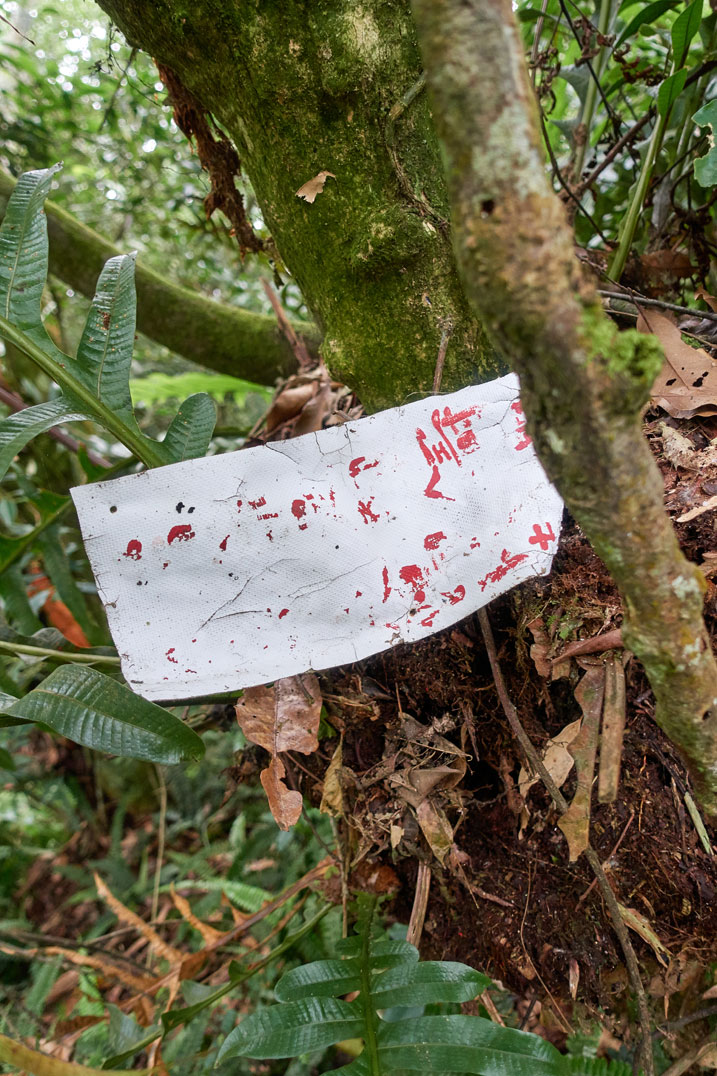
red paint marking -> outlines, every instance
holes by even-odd
[[[547,529],[544,533],[539,525],[535,524],[533,527],[534,534],[528,539],[529,544],[540,545],[541,550],[546,551],[548,547],[549,542],[556,540],[550,523],[545,523]]]
[[[185,674],[188,673],[195,674],[196,676],[196,670],[195,670],[188,668],[184,670]]]
[[[432,626],[433,619],[437,616],[440,610],[436,609],[427,616],[420,621],[421,625],[428,627]]]
[[[290,610],[287,608],[283,608],[278,615],[279,619],[283,618],[284,616],[288,614]]]
[[[169,562],[164,562],[162,568],[163,566],[163,570],[165,569],[169,566]]]
[[[167,543],[171,545],[174,540],[185,541],[195,538],[195,533],[192,529],[191,525],[178,525],[173,527],[172,527],[167,536]]]
[[[242,500],[237,500],[236,504],[237,508],[237,511],[240,513],[243,502]]]
[[[414,564],[403,566],[399,572],[400,578],[407,584],[413,588],[415,600],[419,603],[425,601],[425,592],[423,588],[426,584],[423,575],[423,570]]]
[[[437,484],[441,478],[439,467],[434,465],[432,471],[432,476],[424,491],[424,496],[433,499],[444,499],[452,501],[455,501],[455,498],[449,497],[443,494],[440,490],[436,489]]]
[[[136,539],[133,539],[128,542],[126,551],[123,554],[123,556],[137,561],[141,559],[141,555],[142,545],[140,541]]]
[[[278,513],[265,513],[261,514],[256,517],[261,521],[262,521],[274,518],[278,518]]]
[[[196,638],[194,638],[190,641],[193,643],[196,643]]]
[[[382,603],[386,602],[391,593],[392,589],[389,585],[389,577],[388,570],[386,566],[383,567],[382,574],[384,589],[384,593]]]
[[[302,519],[306,513],[305,500],[298,498],[292,502],[291,510],[297,521]],[[299,529],[303,530],[307,529],[307,522],[299,523]],[[312,495],[307,495],[308,499]]]
[[[466,592],[464,585],[458,585],[453,592],[441,592],[442,596],[448,599],[451,604],[454,605],[464,600]]]
[[[370,498],[367,502],[359,501],[357,506],[358,510],[366,524],[379,521],[380,516],[373,512],[371,506],[373,502],[373,498]]]
[[[362,596],[362,592],[358,590],[357,590],[355,594],[356,599],[357,598]]]
[[[399,625],[388,622],[385,622],[385,627],[389,628],[397,632],[401,631],[400,630]]]
[[[344,611],[347,614],[349,614],[349,608],[345,608]]]
[[[427,550],[436,550],[442,540],[447,540],[447,537],[444,532],[440,531],[425,536],[424,541],[424,548]]]
[[[272,531],[268,531],[266,536],[270,540],[268,541],[273,541],[273,536]]]
[[[266,505],[266,497],[262,496],[255,501],[248,501],[249,505],[252,509],[256,509],[262,507]]]
[[[335,492],[332,487],[329,491],[329,496],[332,506],[336,507],[335,506]]]
[[[171,656],[175,651],[175,647],[171,647],[166,651],[165,655],[168,661],[172,663],[178,664],[177,659]]]
[[[359,473],[373,468],[379,466],[379,460],[377,459],[370,463],[365,463],[366,457],[362,456],[356,458],[349,463],[349,474],[354,480],[355,488],[359,488],[356,479]]]
[[[498,582],[511,570],[517,566],[517,564],[528,558],[526,554],[518,554],[511,556],[508,551],[504,549],[501,556],[501,563],[494,570],[490,572],[482,579],[478,580],[481,590],[484,591],[488,581]]]
[[[480,547],[481,543],[478,541],[476,537],[472,537],[470,541],[470,548],[473,549]]]
[[[461,462],[457,454],[450,441],[443,431],[443,425],[451,425],[451,422],[442,422],[440,416],[440,412],[437,408],[432,414],[432,423],[443,443],[433,446],[438,462],[442,457],[449,460],[451,455],[460,467]],[[446,409],[449,415],[451,413]]]
[[[515,451],[521,451],[528,447],[531,443],[531,438],[526,432],[526,423],[522,406],[518,399],[511,404],[511,409],[516,413],[516,433],[524,435],[521,439],[515,446]]]
[[[226,552],[228,539],[230,535],[228,535],[220,542],[219,549]]]

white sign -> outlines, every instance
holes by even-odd
[[[444,629],[523,580],[549,571],[559,535],[562,501],[543,473],[525,429],[515,375],[397,408],[313,434],[232,453],[185,462],[72,489],[86,547],[128,684],[148,699],[185,699],[240,689],[306,671],[348,663]]]

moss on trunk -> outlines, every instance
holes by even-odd
[[[295,278],[324,336],[322,352],[332,372],[357,391],[368,408],[387,406],[431,390],[441,336],[451,332],[442,388],[457,388],[473,380],[485,380],[503,370],[464,297],[447,232],[448,203],[440,154],[425,93],[420,91],[421,62],[407,0],[272,0],[160,0],[150,5],[141,0],[100,0],[100,4],[134,43],[171,68],[225,128],[235,142],[281,256]],[[312,205],[297,198],[296,190],[323,169],[334,174]]]

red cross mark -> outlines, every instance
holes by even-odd
[[[528,539],[529,544],[540,545],[541,550],[546,551],[550,541],[555,541],[556,539],[550,523],[545,523],[547,529],[544,533],[538,523],[533,526],[534,534]]]

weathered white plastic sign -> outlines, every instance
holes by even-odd
[[[526,578],[549,571],[559,534],[562,501],[544,474],[526,434],[516,378],[512,375],[447,396],[435,397],[301,437],[228,454],[181,463],[72,490],[86,546],[126,678],[135,691],[149,699],[190,698],[252,686],[297,673],[351,662],[445,628]]]

